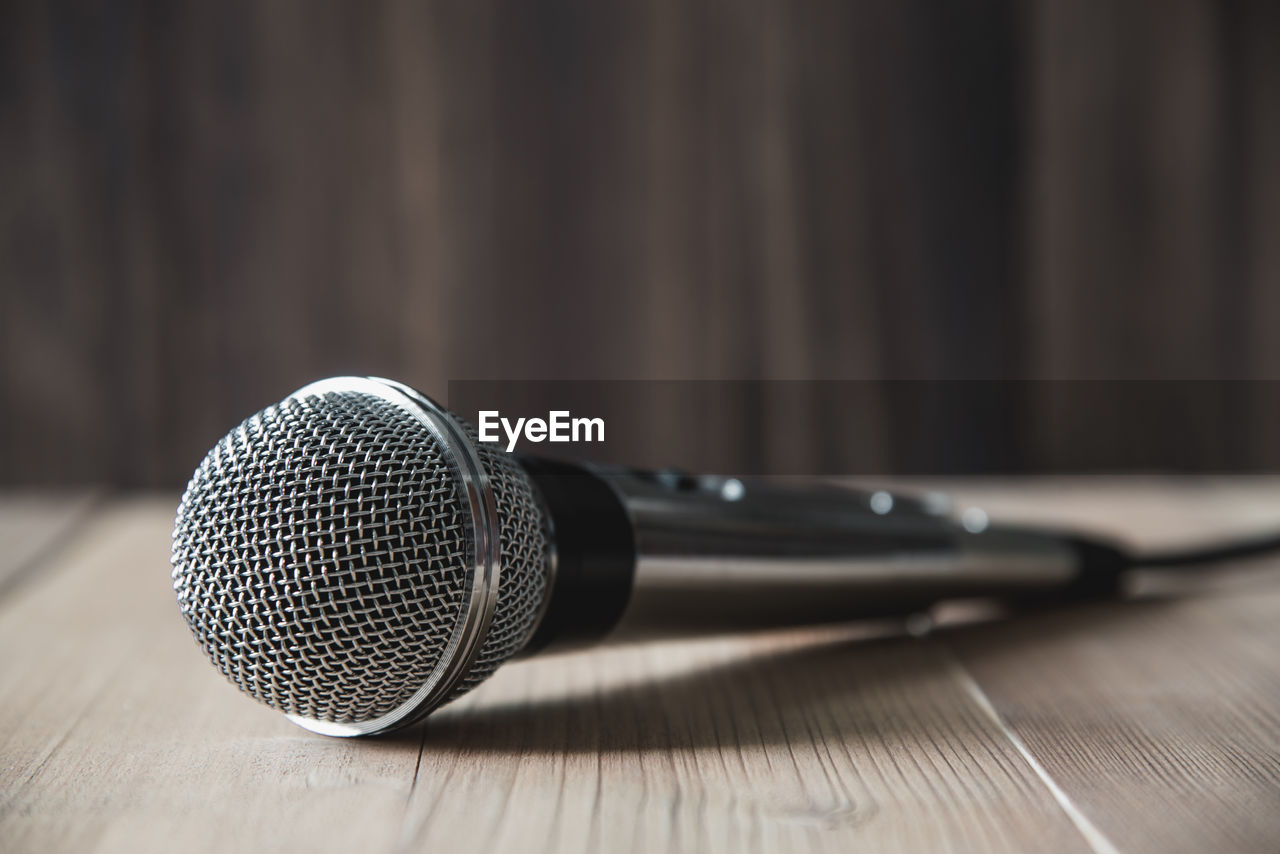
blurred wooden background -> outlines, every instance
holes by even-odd
[[[242,417],[319,375],[359,372],[395,376],[442,397],[449,379],[674,378],[1280,379],[1280,6],[1272,2],[1013,0],[731,3],[727,2],[42,2],[9,0],[0,18],[0,483],[96,481],[127,486],[180,484],[205,450]],[[1120,465],[1106,424],[1062,425],[1041,382],[999,385],[1010,419],[968,431],[959,458],[1055,469]],[[1170,445],[1142,464],[1194,470],[1222,464],[1202,447],[1231,448],[1236,465],[1275,466],[1280,459],[1280,404],[1260,383],[1220,387],[1220,407],[1172,407],[1198,441]],[[802,419],[771,417],[752,447],[845,445],[854,433],[871,455],[900,443],[902,412],[836,413],[820,431]],[[928,434],[893,457],[928,463]],[[670,429],[671,413],[653,413],[655,430]]]

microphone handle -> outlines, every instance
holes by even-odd
[[[950,517],[946,503],[826,486],[796,486],[780,482],[576,466],[522,458],[547,502],[556,546],[557,576],[546,615],[529,648],[534,651],[552,640],[588,640],[605,633],[612,640],[822,623],[911,614],[946,599],[982,597],[1040,601],[1114,594],[1119,574],[1131,561],[1111,545],[1065,533],[987,524],[981,511],[968,510],[963,523]],[[591,626],[578,625],[585,613]]]

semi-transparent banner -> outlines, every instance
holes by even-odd
[[[448,407],[481,428],[485,440],[522,453],[642,467],[733,474],[821,475],[984,474],[1035,472],[1280,472],[1280,385],[1272,381],[453,381],[448,385]]]

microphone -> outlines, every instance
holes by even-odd
[[[979,511],[954,520],[935,502],[833,487],[802,488],[727,478],[641,472],[521,457],[479,441],[473,426],[404,384],[372,377],[339,377],[310,384],[246,420],[220,441],[197,468],[179,504],[173,535],[171,578],[181,612],[206,656],[237,687],[313,732],[336,736],[374,735],[412,724],[480,683],[513,655],[596,640],[912,614],[944,599],[978,596],[1036,599],[1106,595],[1131,560],[1113,546],[1072,535],[990,525]]]

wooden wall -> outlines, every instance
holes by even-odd
[[[968,430],[951,463],[1051,470],[1125,466],[1106,424],[1066,425],[1055,413],[1051,379],[1280,379],[1280,7],[1272,2],[1057,0],[702,2],[40,2],[15,0],[0,11],[0,483],[96,481],[128,486],[180,484],[208,446],[239,419],[311,379],[337,372],[389,374],[442,397],[449,379],[905,379],[974,378],[1033,381],[995,385],[1010,416]],[[1267,383],[1216,386],[1212,411],[1171,405],[1193,441],[1166,441],[1142,466],[1196,469],[1221,466],[1224,447],[1242,467],[1280,463],[1280,400]],[[930,427],[889,408],[833,414],[822,427],[772,414],[742,455],[793,447],[824,460],[856,430],[858,445],[915,469],[931,462]],[[672,435],[670,414],[653,413],[655,436]]]

